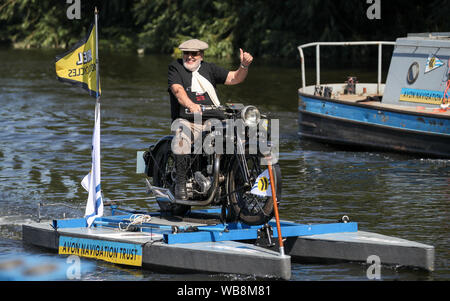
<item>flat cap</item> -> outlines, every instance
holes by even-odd
[[[197,39],[192,39],[184,42],[179,45],[179,49],[182,51],[201,51],[205,50],[209,47],[207,43]]]

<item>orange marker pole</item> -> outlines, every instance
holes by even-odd
[[[272,166],[270,160],[272,159],[269,159],[268,166],[269,176],[271,185],[271,189],[273,201],[274,210],[277,228],[277,230],[279,242],[280,255],[283,256],[285,255],[284,251],[284,247],[281,232],[281,230],[279,217],[277,199],[276,194],[275,183],[272,168]]]

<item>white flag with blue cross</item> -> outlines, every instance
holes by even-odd
[[[88,228],[90,227],[95,218],[103,216],[103,203],[101,189],[101,180],[100,157],[100,102],[97,101],[95,109],[95,122],[93,135],[92,142],[92,161],[91,170],[88,175],[85,176],[81,183],[84,188],[88,191],[88,198],[85,211],[85,216]]]

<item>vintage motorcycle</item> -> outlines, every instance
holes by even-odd
[[[189,159],[186,181],[188,200],[177,200],[174,196],[176,170],[174,154],[171,147],[174,136],[165,136],[152,146],[144,153],[145,171],[148,190],[157,196],[157,201],[162,212],[168,212],[173,215],[180,216],[184,215],[190,210],[191,206],[222,206],[221,221],[228,222],[241,221],[246,224],[253,225],[266,224],[274,216],[273,199],[267,173],[267,163],[269,159],[273,161],[274,147],[271,143],[271,122],[254,106],[245,106],[241,104],[227,104],[214,110],[220,110],[225,118],[215,124],[202,133],[203,151],[194,151],[194,142]],[[272,168],[275,185],[276,198],[279,202],[281,196],[281,172],[279,164],[275,163]],[[204,151],[206,145],[216,152]],[[203,106],[201,111],[206,112],[209,108]],[[153,177],[153,184],[148,180]]]

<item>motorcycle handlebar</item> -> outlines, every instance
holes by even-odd
[[[207,105],[200,105],[201,111],[202,112],[208,111],[211,110],[220,110],[225,111],[225,108],[223,106],[215,107],[217,106]],[[185,108],[185,113],[188,114],[194,114],[187,108]]]
[[[201,111],[202,112],[213,110],[217,110],[222,111],[225,115],[229,115],[230,116],[240,110],[231,108],[228,106],[223,106],[223,105],[216,107],[218,106],[210,105],[200,105]],[[190,115],[194,114],[187,108],[185,108],[185,113]],[[267,115],[263,114],[261,114],[262,119],[263,118],[267,118]],[[231,109],[231,111],[228,110]]]

